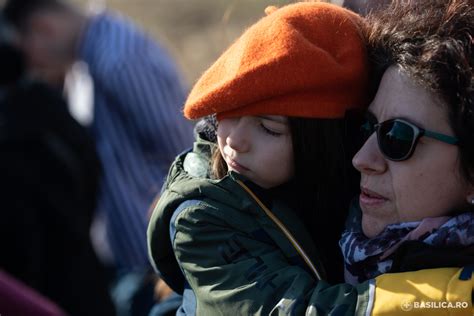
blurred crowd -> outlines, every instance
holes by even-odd
[[[64,0],[13,0],[5,3],[2,9],[0,32],[1,36],[0,137],[3,210],[1,224],[2,271],[11,279],[48,300],[69,315],[147,315],[155,301],[154,287],[157,280],[147,259],[146,234],[150,206],[159,195],[160,187],[175,156],[192,144],[192,125],[183,118],[180,110],[186,95],[181,76],[169,54],[130,20],[116,12],[102,11],[92,15]],[[25,313],[12,311],[2,306],[1,311],[7,315],[17,315]]]

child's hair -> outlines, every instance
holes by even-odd
[[[292,135],[294,158],[294,184],[297,188],[295,192],[297,202],[295,206],[298,210],[302,221],[308,228],[321,256],[322,261],[327,273],[327,280],[331,282],[339,282],[343,273],[342,258],[338,246],[339,241],[347,214],[350,199],[357,194],[358,187],[357,174],[351,167],[350,161],[353,153],[349,146],[346,146],[345,136],[347,128],[345,119],[320,119],[290,118],[290,128]]]
[[[210,162],[210,174],[212,179],[220,179],[224,177],[227,173],[228,172],[228,168],[226,163],[217,145],[212,152],[212,156]]]

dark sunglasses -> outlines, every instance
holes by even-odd
[[[409,159],[415,150],[418,140],[423,136],[429,137],[440,141],[446,143],[454,145],[458,143],[458,139],[455,137],[423,129],[409,122],[402,119],[391,119],[380,123],[376,123],[375,117],[372,118],[369,116],[365,124],[363,124],[361,128],[365,135],[365,141],[375,132],[376,132],[379,149],[386,158],[393,161],[401,161]]]

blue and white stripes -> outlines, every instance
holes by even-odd
[[[91,132],[96,141],[97,149],[103,165],[103,175],[98,210],[104,212],[110,245],[117,265],[123,269],[142,268],[149,265],[146,244],[147,211],[154,198],[159,191],[171,163],[176,155],[192,145],[192,125],[183,118],[181,111],[185,98],[185,93],[173,62],[162,48],[148,38],[129,21],[117,15],[103,13],[91,18],[81,40],[79,51],[79,58],[88,64],[90,74],[94,83],[94,120],[91,126]]]

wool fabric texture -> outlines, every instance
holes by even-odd
[[[314,118],[343,118],[346,109],[367,106],[368,65],[364,39],[361,31],[362,19],[354,13],[338,6],[326,3],[311,3],[307,2],[288,5],[279,9],[271,8],[267,10],[268,15],[249,28],[202,76],[197,82],[190,93],[184,107],[184,115],[191,120],[212,114],[217,114],[218,119],[251,115],[277,115]]]

